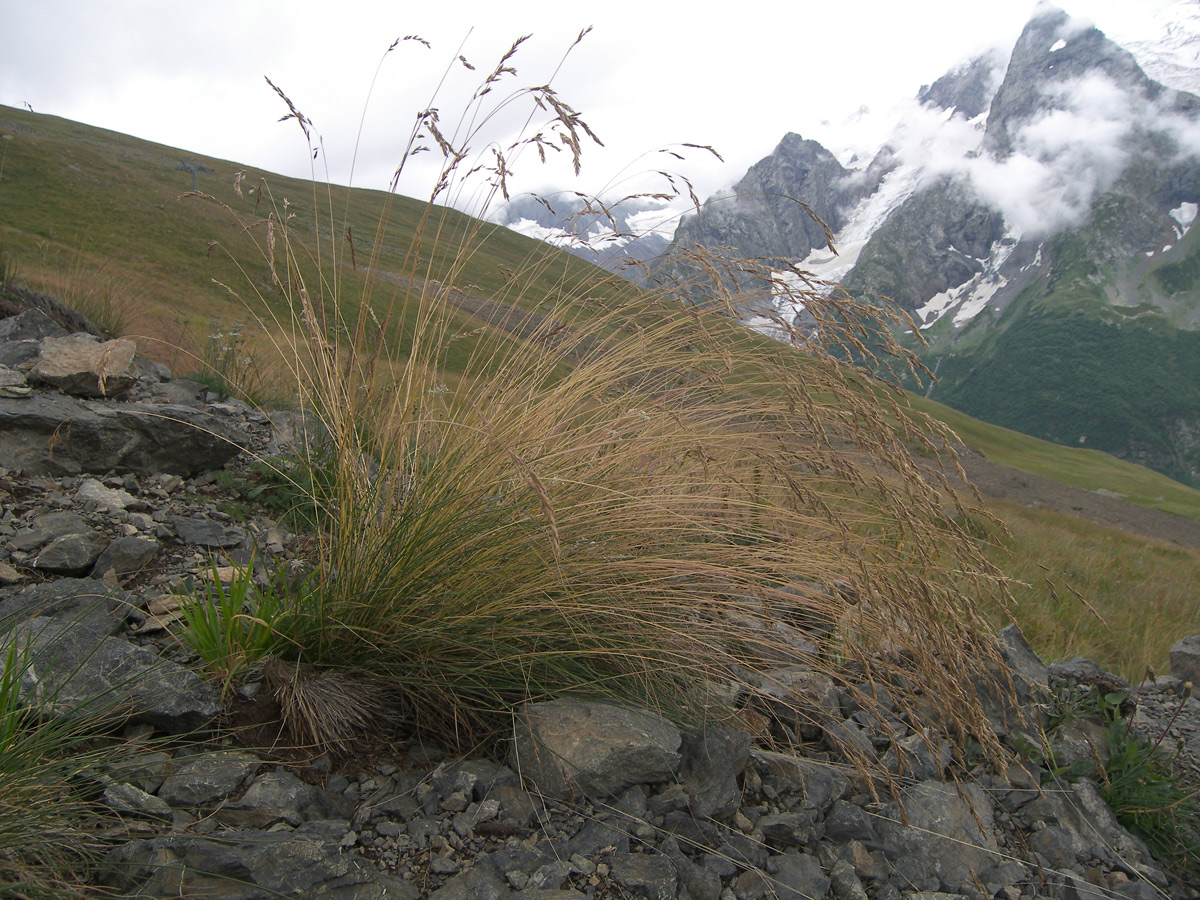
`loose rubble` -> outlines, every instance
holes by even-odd
[[[398,898],[557,898],[918,900],[1193,896],[1194,892],[1155,862],[1144,844],[1118,824],[1094,779],[1073,779],[1028,752],[1055,690],[1108,691],[1117,681],[1085,661],[1045,667],[1012,627],[998,636],[1024,720],[995,701],[995,727],[1013,752],[1007,768],[997,771],[882,701],[871,711],[827,677],[783,661],[757,695],[767,714],[783,692],[808,697],[815,714],[795,724],[802,744],[795,753],[755,745],[748,733],[716,723],[684,731],[653,713],[578,700],[530,704],[517,711],[506,761],[452,758],[400,728],[371,758],[285,757],[239,746],[221,729],[222,696],[171,634],[180,588],[212,573],[214,557],[257,566],[286,564],[302,543],[256,507],[241,506],[213,469],[244,464],[243,447],[265,452],[278,438],[272,421],[235,401],[221,401],[130,354],[120,368],[131,380],[112,381],[108,370],[62,381],[45,377],[46,342],[64,340],[42,313],[26,312],[0,325],[0,629],[37,652],[21,690],[26,701],[51,717],[100,694],[134,748],[116,766],[92,773],[97,800],[123,816],[130,838],[110,851],[101,877],[106,887],[140,896]],[[1200,777],[1200,704],[1184,686],[1200,669],[1200,635],[1172,650],[1172,675],[1126,690],[1134,711],[1132,726],[1178,752],[1180,767]],[[1055,760],[1088,764],[1104,742],[1097,723],[1085,715],[1058,728],[1051,739]],[[196,428],[219,437],[221,452],[177,462],[180,444],[197,445]],[[77,424],[91,418],[121,435],[82,437]],[[847,744],[877,765],[872,777],[846,757]],[[117,356],[86,338],[115,373]],[[99,393],[91,399],[62,396],[60,389]],[[150,737],[162,734],[188,736],[167,744]],[[71,436],[50,440],[70,422]]]

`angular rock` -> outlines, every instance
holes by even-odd
[[[886,768],[893,774],[919,781],[940,779],[953,758],[953,751],[949,744],[943,740],[936,744],[932,751],[929,745],[929,740],[923,735],[915,734],[897,741],[884,755],[882,761]]]
[[[37,362],[29,374],[29,380],[55,387],[70,395],[86,398],[121,398],[136,382],[136,374],[131,370],[137,345],[128,338],[99,342],[89,335],[70,335],[65,337],[47,337],[42,341]]]
[[[177,760],[173,771],[165,777],[158,791],[158,796],[172,806],[200,806],[220,801],[239,791],[262,764],[261,760],[251,754],[235,751],[218,751],[196,754]]]
[[[1042,795],[1025,806],[1023,812],[1031,820],[1043,820],[1049,825],[1059,825],[1072,842],[1072,851],[1077,858],[1089,859],[1098,847],[1108,848],[1127,870],[1136,871],[1148,879],[1161,883],[1162,875],[1144,842],[1121,826],[1096,785],[1084,779],[1074,783],[1059,780],[1045,786]]]
[[[10,369],[24,371],[32,367],[38,357],[40,345],[40,340],[29,339],[24,340],[0,341],[0,364]]]
[[[218,692],[191,670],[157,656],[149,650],[109,636],[87,624],[38,617],[18,625],[13,631],[18,646],[28,648],[21,679],[20,698],[50,716],[84,713],[147,724],[170,734],[198,731],[222,711]]]
[[[876,822],[876,829],[883,841],[899,851],[900,857],[923,861],[938,878],[943,890],[960,891],[971,889],[978,875],[995,867],[1002,859],[993,830],[993,806],[986,793],[978,785],[968,784],[958,787],[937,781],[925,781],[903,790],[902,801],[908,824],[903,826],[899,806],[890,803],[886,818]]]
[[[108,854],[103,879],[106,885],[141,896],[163,897],[174,896],[204,897],[213,900],[276,900],[280,897],[320,897],[335,900],[416,900],[421,892],[409,882],[377,871],[372,864],[341,852],[337,843],[345,828],[332,823],[308,823],[293,831],[273,833],[257,831],[230,832],[215,840],[192,834],[169,835],[125,844]]]
[[[569,800],[581,794],[596,799],[606,799],[634,785],[667,781],[679,770],[681,735],[673,725],[653,713],[580,700],[561,700],[523,705],[517,714],[509,765],[546,797]]]
[[[776,851],[782,851],[795,847],[802,847],[816,840],[819,836],[817,827],[818,813],[816,809],[808,808],[787,812],[770,814],[762,817],[757,825],[767,846]]]
[[[20,371],[10,368],[6,365],[0,364],[0,397],[13,398],[22,398],[27,397],[32,393],[32,389],[28,386],[26,376]]]
[[[1169,654],[1171,673],[1185,683],[1190,681],[1194,684],[1200,684],[1200,634],[1181,638],[1171,649]]]
[[[126,403],[96,403],[58,395],[40,394],[21,400],[0,398],[0,456],[7,466],[23,469],[27,475],[72,475],[84,472],[131,472],[141,475],[168,473],[188,476],[219,468],[248,444],[248,435],[232,419],[187,406]]]
[[[31,308],[20,313],[0,320],[0,342],[39,341],[48,337],[66,337],[70,332],[57,323],[41,309]]]
[[[773,887],[778,900],[806,900],[824,897],[830,886],[830,879],[825,875],[819,861],[809,853],[792,852],[768,859],[768,871],[774,875]]]
[[[194,517],[174,516],[170,519],[181,541],[200,546],[214,548],[230,548],[241,544],[246,537],[246,531],[235,526],[227,526],[203,517]]]
[[[109,542],[98,533],[90,532],[82,534],[71,534],[57,537],[39,551],[30,563],[32,567],[48,573],[72,576],[86,575],[91,572],[97,560]]]
[[[349,819],[354,813],[354,801],[348,797],[307,784],[286,770],[277,770],[260,775],[241,798],[227,805],[222,811],[222,820],[227,822],[226,811],[262,812],[262,822],[254,827],[266,827],[280,820],[295,827],[307,821],[322,819]]]
[[[824,821],[825,836],[839,842],[854,840],[865,842],[876,842],[878,839],[868,816],[860,807],[845,800],[836,800]]]
[[[677,877],[675,867],[671,860],[665,856],[636,853],[623,852],[612,854],[610,861],[612,880],[622,887],[630,896],[652,900],[661,900],[675,897]]]
[[[996,636],[998,649],[1003,660],[1007,665],[1018,682],[1018,692],[1024,687],[1025,693],[1021,702],[1028,702],[1029,697],[1049,689],[1049,669],[1041,660],[1014,623],[998,631]]]
[[[83,480],[76,489],[76,496],[79,500],[95,502],[110,512],[119,512],[136,503],[136,499],[126,491],[107,487],[95,478],[89,478]]]
[[[9,564],[0,560],[0,586],[18,584],[23,580],[23,576],[14,568]]]
[[[1099,722],[1088,718],[1079,718],[1064,723],[1049,736],[1050,757],[1055,767],[1072,767],[1076,771],[1083,773],[1090,772],[1094,775],[1098,767],[1102,768],[1108,765],[1111,757],[1108,741],[1107,728]]]
[[[161,546],[154,539],[132,536],[112,540],[96,559],[93,569],[93,575],[102,576],[111,571],[121,578],[137,573],[156,556]]]
[[[766,712],[797,729],[802,737],[810,740],[819,737],[828,725],[841,719],[838,693],[832,679],[824,673],[802,666],[789,666],[771,670],[761,674],[751,687],[753,700]]]
[[[729,816],[736,810],[741,798],[741,789],[737,780],[742,774],[749,760],[750,738],[747,734],[710,723],[683,734],[680,780],[689,799],[692,813],[699,818]]]
[[[117,813],[136,817],[169,821],[171,817],[171,807],[163,800],[131,784],[113,781],[105,786],[102,795],[102,802]]]
[[[18,620],[39,617],[56,617],[62,622],[86,622],[106,635],[112,635],[119,627],[123,611],[134,607],[138,603],[133,595],[99,580],[88,578],[63,578],[53,581],[31,586],[11,597],[0,601],[0,631],[4,630],[2,623],[15,624]]]
[[[474,868],[454,876],[440,888],[428,895],[431,900],[500,900],[510,896],[511,892],[501,879],[500,875],[490,867],[483,866]],[[412,894],[400,894],[401,900],[416,896]]]

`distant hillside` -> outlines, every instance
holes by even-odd
[[[45,115],[0,106],[0,137],[6,150],[0,189],[0,250],[18,276],[38,288],[64,267],[85,279],[98,273],[118,279],[128,289],[135,338],[155,337],[147,351],[172,349],[188,329],[203,340],[214,318],[225,324],[254,315],[288,314],[279,286],[273,286],[266,251],[266,213],[286,199],[292,230],[311,236],[319,221],[316,203],[341,211],[340,237],[369,235],[390,206],[379,265],[382,272],[398,271],[424,203],[375,191],[320,187],[262,172],[229,161],[196,158],[194,154]],[[1139,504],[1200,521],[1200,494],[1138,467],[1095,453],[1061,448],[976,421],[937,404],[927,404],[930,413],[946,422],[989,459],[1082,489],[1109,491]],[[567,254],[555,254],[551,265],[531,273],[522,293],[512,293],[510,274],[547,248],[540,242],[444,209],[446,245],[451,247],[465,228],[483,227],[484,237],[459,281],[472,287],[461,303],[463,337],[455,347],[470,347],[470,333],[509,302],[536,310],[549,298],[584,282],[597,298],[610,289],[601,270]],[[392,296],[393,282],[369,283],[350,257],[349,240],[339,242],[341,294],[355,299],[368,289],[382,311]],[[432,278],[441,277],[450,261],[444,250],[431,248],[423,264]],[[199,190],[221,201],[191,196],[193,164],[212,171],[196,171]],[[259,225],[248,229],[236,224],[231,209]],[[232,188],[237,172],[243,172],[241,197]],[[402,340],[405,320],[395,321],[395,334]],[[319,233],[328,241],[330,226],[320,221]],[[748,335],[748,353],[757,343]]]

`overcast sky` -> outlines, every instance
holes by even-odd
[[[270,77],[312,121],[324,142],[317,172],[359,186],[385,188],[397,167],[417,110],[437,105],[445,131],[452,132],[464,102],[517,36],[532,35],[513,61],[517,71],[492,96],[550,81],[607,145],[586,148],[583,176],[576,181],[566,165],[540,169],[533,153],[516,163],[518,189],[568,188],[617,194],[649,186],[644,174],[664,167],[689,176],[702,198],[736,180],[789,130],[821,141],[837,153],[854,144],[873,150],[891,128],[890,112],[956,63],[997,43],[1009,48],[1035,7],[1031,0],[977,3],[960,0],[865,0],[844,4],[803,0],[709,4],[611,3],[414,3],[385,0],[257,2],[253,0],[209,0],[191,4],[153,0],[8,0],[0,40],[0,102],[95,125],[271,171],[307,177],[311,164],[303,136],[294,123],[276,121],[288,111],[263,78]],[[1060,6],[1118,38],[1150,37],[1157,26],[1151,14],[1173,0],[1061,0]],[[506,145],[529,111],[509,106],[484,135]],[[420,197],[430,192],[429,153],[406,171],[401,191]],[[712,145],[724,156],[724,164],[692,150],[684,162],[655,152],[684,142]],[[393,39],[417,34],[432,46],[406,41],[387,54]],[[581,28],[593,31],[563,59]],[[477,69],[473,72],[454,62],[459,53]]]

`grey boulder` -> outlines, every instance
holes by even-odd
[[[163,473],[189,476],[220,467],[248,445],[248,435],[228,417],[220,417],[201,409],[183,405],[90,402],[59,395],[41,394],[25,399],[0,398],[0,456],[8,467],[21,469],[28,475],[70,476],[84,472],[103,473],[111,471],[148,475]]]
[[[681,734],[672,724],[651,712],[579,700],[561,700],[523,705],[516,715],[510,764],[525,781],[546,797],[569,800],[581,795],[604,801],[632,786],[671,780],[680,767]]]

